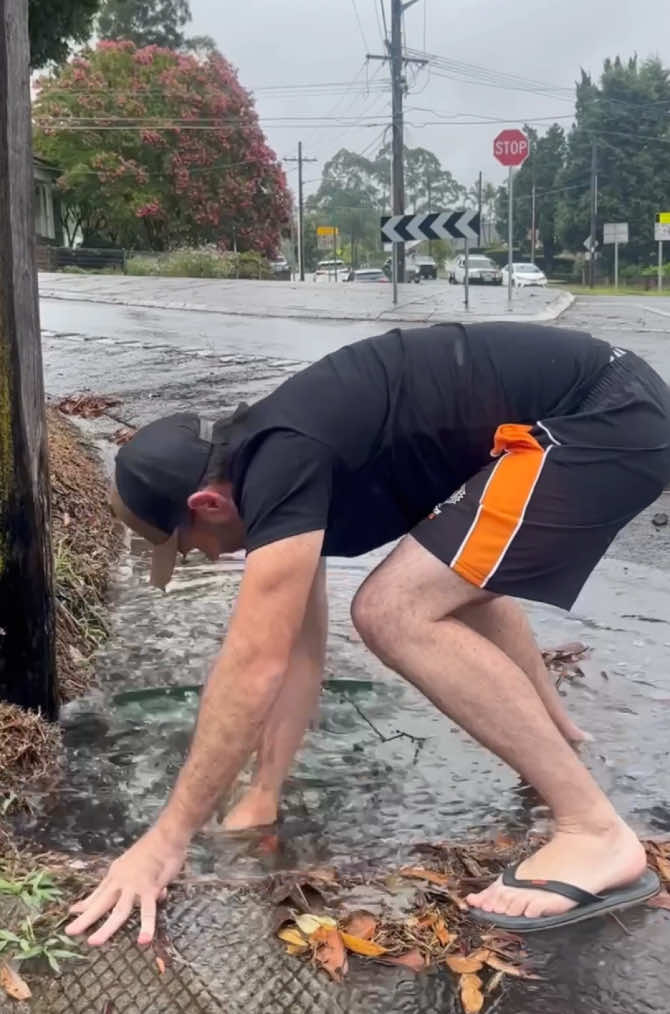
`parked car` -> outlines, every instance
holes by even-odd
[[[361,283],[383,283],[388,284],[388,279],[381,268],[365,268],[351,271],[345,281]]]
[[[331,259],[318,262],[313,278],[314,282],[329,281],[344,281],[350,272],[350,268],[340,259]]]
[[[408,261],[419,273],[420,278],[433,280],[437,279],[437,265],[433,257],[420,255],[422,256],[411,256]]]
[[[498,266],[488,257],[481,255],[470,255],[468,259],[469,277],[469,284],[483,284],[502,285],[502,273]],[[453,284],[463,284],[465,280],[466,255],[458,255],[448,280]]]
[[[274,278],[281,280],[291,280],[291,270],[288,262],[285,258],[281,257],[276,260],[270,262],[270,267]]]
[[[405,265],[405,281],[408,283],[419,283],[421,279],[420,273],[416,265],[408,258],[406,258]],[[383,270],[387,278],[390,280],[392,279],[392,258],[390,257],[384,262]]]
[[[535,264],[529,263],[513,263],[512,268],[512,283],[515,287],[538,286],[546,286],[548,282],[546,275]],[[507,286],[509,276],[508,267],[506,266],[502,270],[503,282]]]

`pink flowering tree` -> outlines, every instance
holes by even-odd
[[[35,152],[61,169],[59,184],[69,237],[80,230],[86,242],[106,243],[133,249],[163,250],[182,245],[215,244],[222,249],[255,250],[272,257],[291,212],[291,200],[282,167],[263,135],[251,96],[240,84],[233,66],[215,51],[202,58],[153,46],[138,49],[131,41],[100,42],[51,75],[41,79],[33,111]]]

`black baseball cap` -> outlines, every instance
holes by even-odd
[[[111,504],[114,514],[134,531],[152,544],[151,584],[164,589],[172,576],[178,551],[178,529],[189,517],[188,498],[204,484],[215,445],[227,442],[230,431],[226,423],[232,423],[248,406],[239,407],[232,417],[214,423],[194,413],[179,413],[156,420],[140,428],[128,442],[120,448],[116,458],[115,477],[111,495]]]

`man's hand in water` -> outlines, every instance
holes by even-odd
[[[155,930],[157,902],[164,897],[167,884],[176,877],[184,863],[188,839],[183,837],[172,837],[158,824],[141,837],[129,850],[112,863],[106,876],[97,888],[85,899],[72,906],[71,911],[79,916],[65,928],[68,935],[75,936],[83,933],[109,913],[105,923],[89,937],[87,942],[93,946],[102,945],[125,923],[137,903],[140,907],[141,925],[138,942],[141,946],[152,942]]]

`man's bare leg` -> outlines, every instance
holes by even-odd
[[[557,728],[525,673],[501,649],[453,616],[456,611],[489,598],[487,594],[463,580],[408,536],[360,588],[352,608],[353,621],[367,645],[379,658],[417,686],[441,710],[523,776],[549,804],[556,822],[553,840],[523,863],[518,876],[530,879],[554,879],[569,882],[595,893],[636,880],[647,866],[644,850],[632,830],[624,823]],[[530,917],[562,913],[574,905],[568,899],[548,893],[508,888],[497,882],[479,895],[471,895],[467,901],[486,910]]]
[[[325,576],[325,564],[321,567],[308,603],[302,632],[293,652],[288,677],[277,698],[265,724],[257,752],[254,772],[251,783],[245,794],[228,813],[222,823],[222,828],[228,831],[241,830],[273,823],[277,819],[281,789],[307,728],[317,715],[327,636],[327,606]]]
[[[452,614],[498,647],[527,675],[558,729],[569,742],[575,745],[589,740],[590,736],[576,725],[568,714],[549,674],[524,611],[514,600],[506,597],[492,597],[479,603],[466,606]]]

